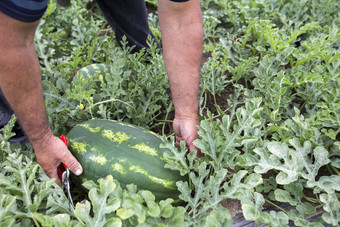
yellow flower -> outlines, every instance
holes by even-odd
[[[84,108],[83,104],[79,104],[77,107],[82,110],[83,108],[84,110]]]

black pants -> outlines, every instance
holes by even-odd
[[[148,22],[148,18],[145,1],[141,0],[96,0],[106,19],[111,26],[115,33],[117,41],[120,42],[125,34],[129,46],[135,46],[133,51],[137,51],[143,48],[149,48],[147,41],[148,36],[152,37],[154,42],[156,42],[159,50],[159,45],[154,38],[150,30]]]
[[[96,0],[96,1],[104,15],[106,19],[114,31],[115,33],[116,39],[121,46],[122,37],[126,36],[128,43],[129,47],[135,46],[133,52],[138,51],[143,48],[149,48],[147,42],[148,36],[152,36],[152,42],[157,43],[157,52],[160,52],[160,47],[150,30],[148,22],[148,17],[146,7],[144,0]],[[66,7],[70,5],[70,0],[57,0],[58,4]]]
[[[0,88],[0,128],[7,124],[10,119],[13,112],[8,104],[6,99]]]
[[[6,99],[0,88],[0,129],[7,124],[9,120],[10,120],[13,113],[13,112]],[[27,139],[24,133],[21,128],[20,124],[17,122],[16,122],[12,130],[13,133],[14,131],[16,135],[9,140],[9,142],[14,143],[18,143],[16,142],[23,143],[27,140]]]

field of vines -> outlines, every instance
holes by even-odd
[[[88,0],[72,0],[70,6],[64,8],[52,0],[36,32],[35,43],[41,66],[44,95],[49,123],[55,135],[66,134],[74,125],[89,119],[113,119],[130,123],[149,129],[163,136],[168,152],[164,154],[168,161],[165,167],[180,171],[181,175],[189,175],[189,182],[176,182],[183,202],[179,205],[171,199],[156,201],[154,195],[147,191],[140,191],[132,184],[124,189],[111,175],[96,182],[88,181],[83,185],[89,192],[81,191],[80,185],[71,185],[76,207],[71,207],[62,189],[46,176],[35,160],[34,152],[30,145],[9,144],[8,140],[13,136],[11,129],[16,121],[13,117],[0,135],[0,226],[233,226],[233,207],[229,204],[237,204],[245,219],[254,222],[256,226],[263,224],[270,226],[339,226],[340,212],[340,1],[333,0],[201,0],[204,25],[204,43],[200,85],[200,116],[199,137],[194,143],[205,157],[196,160],[196,151],[186,155],[185,143],[179,147],[175,146],[171,127],[174,113],[167,76],[162,55],[155,52],[156,46],[152,45],[151,49],[132,54],[124,39],[120,48],[113,32],[95,2]],[[103,63],[111,65],[111,73],[105,76],[105,82],[99,76],[86,79],[77,76],[77,70],[94,63]],[[148,0],[149,22],[156,39],[161,42],[156,0]]]

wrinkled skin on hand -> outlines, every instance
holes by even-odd
[[[79,162],[75,159],[62,140],[52,135],[49,135],[38,141],[31,142],[35,151],[37,161],[45,172],[48,177],[56,179],[56,183],[60,185],[61,183],[57,173],[57,168],[61,162],[65,163],[72,173],[79,175],[82,173],[82,168]]]
[[[193,141],[197,139],[198,137],[198,128],[199,122],[198,118],[180,117],[175,117],[174,121],[173,122],[173,127],[175,134],[176,142],[176,146],[179,146],[181,140],[186,142],[186,146],[189,150],[190,152],[193,150],[197,150],[197,158],[200,158],[202,155],[200,151],[194,146]]]

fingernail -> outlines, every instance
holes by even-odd
[[[82,174],[82,169],[78,169],[77,171],[76,169],[75,175],[77,175],[78,176]]]

